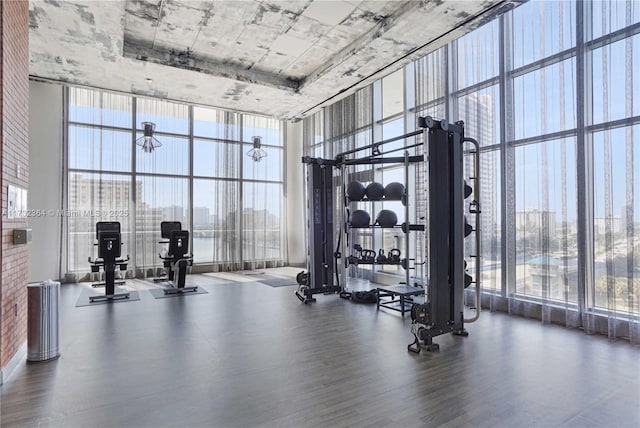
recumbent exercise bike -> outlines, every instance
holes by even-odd
[[[122,271],[126,270],[129,257],[121,258],[121,244],[120,222],[98,222],[96,225],[96,232],[98,251],[98,257],[92,261],[91,256],[87,258],[91,266],[91,271],[97,274],[102,266],[105,273],[105,279],[104,283],[99,283],[95,286],[105,285],[105,295],[89,296],[90,303],[98,301],[110,301],[129,298],[130,292],[119,293],[115,293],[115,273],[117,266]],[[119,285],[125,281],[118,281]]]
[[[182,230],[181,222],[175,222],[161,222],[161,236],[163,240],[159,242],[163,244],[168,244],[168,250],[166,256],[159,254],[160,259],[162,259],[167,272],[166,276],[162,276],[154,279],[154,282],[167,281],[170,287],[164,289],[164,294],[175,294],[189,292],[197,292],[198,286],[185,286],[186,279],[187,267],[193,265],[193,257],[189,252],[189,230]]]

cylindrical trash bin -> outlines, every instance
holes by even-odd
[[[58,307],[60,287],[60,283],[53,281],[47,281],[40,283],[28,284],[28,319],[27,362],[39,362],[52,360],[60,357],[59,348],[59,312]]]

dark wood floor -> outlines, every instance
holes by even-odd
[[[316,305],[302,305],[293,294],[295,287],[273,287],[251,282],[233,283],[203,275],[193,277],[209,294],[157,300],[138,282],[141,301],[89,307],[74,307],[84,285],[63,285],[61,296],[61,359],[43,364],[22,364],[2,387],[1,427],[28,426],[93,427],[419,427],[445,426],[530,427],[640,427],[640,349],[623,342],[612,342],[602,337],[502,314],[484,312],[478,322],[468,325],[469,338],[441,336],[439,353],[408,354],[406,347],[411,340],[408,321],[397,313],[351,303],[334,296],[319,296]]]

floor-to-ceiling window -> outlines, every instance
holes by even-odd
[[[387,140],[405,134],[405,81],[404,70],[399,70],[382,79],[380,85],[381,117],[374,117],[376,124],[374,131],[378,139]],[[400,257],[407,257],[405,253],[406,247],[405,243],[406,235],[397,229],[383,228],[377,231],[375,252],[379,255],[380,251],[388,256],[391,250],[400,252]],[[384,165],[375,169],[374,176],[375,180],[385,186],[393,182],[405,184],[405,168],[403,163]],[[389,210],[395,213],[399,225],[406,221],[405,209],[402,201],[394,200],[384,200],[373,204],[372,215],[374,219],[381,210]],[[402,157],[404,153],[403,147],[408,143],[404,138],[386,144],[381,147],[382,152],[390,153],[389,156]],[[379,270],[389,272],[400,272],[401,268],[397,265],[382,265]]]
[[[135,99],[136,109],[136,140],[142,136],[141,122],[151,122],[156,124],[155,136],[163,145],[150,153],[145,153],[138,147],[134,147],[135,167],[135,213],[135,257],[135,266],[140,270],[158,265],[158,255],[162,250],[158,229],[161,221],[179,221],[184,229],[190,230],[189,165],[190,142],[189,135],[189,109],[187,105],[149,99]]]
[[[501,201],[500,162],[502,151],[502,128],[500,71],[500,23],[496,20],[464,36],[450,45],[448,58],[453,68],[448,80],[449,84],[449,116],[451,120],[463,120],[465,125],[465,135],[475,138],[480,146],[479,162],[480,170],[475,172],[473,156],[465,156],[465,179],[470,186],[476,187],[475,177],[478,177],[479,192],[474,197],[479,201],[482,210],[479,227],[481,244],[481,273],[475,273],[475,263],[470,263],[468,272],[473,276],[479,275],[485,291],[499,294],[501,290],[502,258],[501,232],[502,222]],[[475,255],[475,247],[472,240],[466,239],[465,259],[471,261],[471,256]],[[476,228],[475,216],[469,215],[467,220]],[[473,146],[469,146],[464,149],[471,150]],[[426,75],[426,80],[431,79]]]
[[[68,140],[67,161],[68,172],[67,179],[67,225],[68,229],[67,252],[67,265],[70,271],[79,270],[90,270],[87,261],[88,255],[94,257],[95,225],[96,221],[119,221],[121,225],[122,240],[124,244],[122,250],[125,255],[131,251],[133,225],[131,217],[133,207],[132,162],[132,115],[133,107],[132,98],[124,96],[76,88],[69,93],[67,140]]]
[[[68,235],[66,271],[75,274],[88,271],[87,256],[92,255],[96,221],[120,221],[123,235],[123,253],[131,256],[130,268],[139,276],[152,275],[161,264],[158,255],[161,251],[160,221],[180,221],[184,229],[191,230],[194,264],[226,270],[280,265],[283,260],[284,235],[282,209],[284,150],[281,122],[273,119],[153,99],[140,98],[72,87],[68,89],[67,176],[67,227]],[[143,135],[143,122],[154,122],[154,135],[162,145],[149,154],[134,142]],[[245,154],[253,147],[254,137],[259,137],[267,156],[258,163]]]
[[[513,116],[507,125],[506,140],[513,157],[514,182],[510,188],[515,198],[515,217],[510,213],[515,224],[515,233],[509,235],[515,237],[515,283],[507,284],[507,292],[518,298],[539,298],[547,302],[558,302],[565,305],[577,303],[577,263],[576,154],[577,114],[576,69],[575,48],[576,44],[575,1],[558,2],[530,2],[508,14],[503,21],[505,28],[511,26],[511,34],[504,48],[506,83],[511,89],[506,107]]]
[[[242,125],[242,152],[245,153],[252,148],[253,137],[261,137],[262,148],[268,156],[258,163],[247,156],[242,156],[242,172],[243,176],[242,191],[242,204],[243,208],[241,221],[242,233],[242,259],[248,262],[254,263],[264,260],[279,258],[282,253],[283,237],[282,195],[284,178],[283,174],[284,152],[279,121],[263,117],[244,115]]]
[[[193,148],[193,241],[195,262],[231,263],[240,260],[240,221],[238,213],[240,212],[240,161],[242,154],[242,148],[237,142],[240,138],[240,118],[238,114],[209,108],[194,107]]]
[[[588,179],[593,190],[591,203],[587,208],[592,216],[591,231],[593,238],[593,245],[587,255],[592,272],[592,280],[586,292],[586,306],[594,309],[595,314],[602,312],[624,319],[630,314],[638,316],[640,312],[640,282],[639,278],[640,248],[640,153],[640,3],[633,1],[602,1],[585,4],[583,40],[585,55],[586,92],[590,99],[585,104],[585,139],[586,155],[592,174]],[[595,320],[591,317],[586,328],[597,329]],[[618,335],[612,328],[619,328],[618,324],[612,322],[609,329],[612,336]],[[629,327],[631,336],[635,331]]]

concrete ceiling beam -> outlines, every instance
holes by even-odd
[[[227,78],[240,82],[249,83],[270,87],[292,93],[296,93],[300,85],[299,81],[265,72],[253,68],[244,70],[232,62],[226,63],[216,62],[211,60],[194,57],[190,50],[177,52],[172,50],[158,47],[152,49],[146,46],[144,42],[135,41],[125,36],[123,53],[125,57],[140,61],[144,61],[166,66]]]

